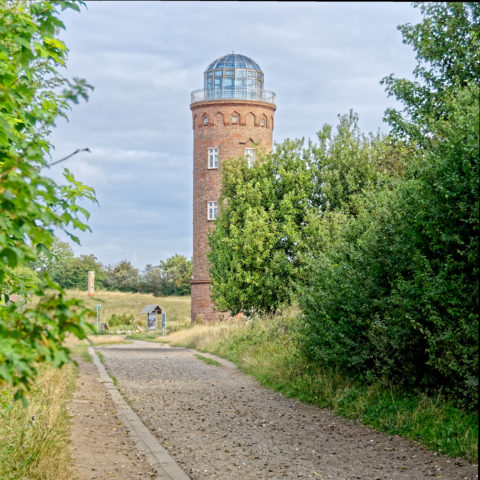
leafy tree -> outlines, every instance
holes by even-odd
[[[35,262],[30,262],[29,266],[39,273],[45,272],[56,282],[63,288],[69,289],[71,288],[86,289],[87,285],[88,271],[95,271],[95,281],[97,285],[102,285],[105,278],[105,272],[103,266],[96,258],[93,254],[75,257],[72,247],[67,243],[55,238],[49,250],[49,254],[41,253]]]
[[[107,289],[123,291],[139,291],[140,278],[138,269],[133,266],[130,261],[124,260],[117,264],[108,266],[105,270],[105,275],[104,284]]]
[[[166,295],[188,295],[190,292],[190,282],[192,275],[192,261],[181,255],[176,254],[163,261],[160,262],[160,269],[162,272],[168,286]]]
[[[97,261],[96,257],[92,254],[68,259],[64,259],[58,266],[60,267],[55,273],[54,279],[64,288],[74,288],[86,290],[87,288],[88,272],[91,271],[95,272],[95,283],[98,285],[103,285],[106,275],[102,264]]]
[[[382,81],[389,96],[393,96],[405,104],[402,112],[392,109],[386,111],[385,119],[391,126],[394,133],[428,147],[431,141],[436,122],[450,116],[449,110],[452,106],[452,99],[459,90],[466,88],[473,93],[478,83],[480,68],[480,4],[473,2],[418,2],[413,4],[415,8],[419,8],[425,18],[423,22],[415,25],[406,24],[398,27],[402,34],[404,44],[413,45],[418,63],[414,71],[415,81],[396,78],[392,75],[385,77]]]
[[[42,251],[38,256],[38,257],[34,262],[30,262],[29,265],[35,272],[48,272],[51,278],[58,282],[59,277],[63,266],[74,259],[74,253],[70,245],[66,242],[64,242],[55,237],[49,249],[48,255]]]
[[[480,59],[480,5],[476,3],[417,3],[425,18],[423,22],[414,26],[407,25],[400,27],[406,43],[413,45],[419,62],[414,72],[417,82],[389,77],[385,80],[388,92],[404,104],[404,113],[387,110],[387,119],[396,132],[402,133],[421,146],[411,168],[411,181],[404,186],[401,193],[405,205],[403,221],[399,226],[404,228],[404,241],[415,254],[408,269],[397,271],[398,278],[392,296],[403,295],[405,299],[405,309],[412,317],[415,328],[425,335],[427,343],[427,364],[443,377],[443,383],[459,400],[474,406],[478,398],[478,325],[479,293],[478,284],[479,264],[479,109]]]
[[[88,212],[78,205],[79,200],[86,198],[95,201],[94,191],[76,181],[71,173],[65,169],[64,173],[66,184],[61,186],[42,174],[52,147],[47,135],[59,115],[66,116],[69,101],[87,96],[89,86],[84,82],[69,83],[58,71],[65,65],[67,47],[57,37],[58,30],[65,27],[59,18],[59,10],[67,8],[79,9],[78,3],[69,1],[55,2],[44,1],[30,2],[26,1],[4,1],[0,8],[0,261],[0,293],[5,303],[0,309],[0,381],[18,386],[17,397],[21,397],[35,375],[35,362],[47,361],[58,367],[68,360],[68,349],[61,344],[69,331],[80,337],[85,337],[85,321],[87,312],[78,301],[65,299],[63,290],[44,272],[38,282],[33,277],[29,282],[29,291],[41,298],[37,308],[23,308],[8,300],[24,290],[25,284],[23,276],[18,274],[18,268],[36,260],[43,251],[50,258],[55,228],[63,230],[74,240],[78,241],[70,229],[88,229],[83,220],[88,217]],[[44,286],[56,289],[56,294],[48,297],[44,295]],[[62,85],[67,87],[61,92]]]
[[[309,219],[316,214],[342,209],[355,213],[354,196],[384,181],[384,177],[402,171],[401,155],[394,154],[397,148],[380,136],[364,136],[359,132],[357,115],[352,112],[340,117],[336,132],[326,124],[318,134],[318,144],[289,140],[278,146],[274,152],[261,156],[254,167],[250,169],[244,159],[233,159],[223,165],[221,207],[210,241],[211,249],[208,254],[212,284],[212,297],[221,311],[250,313],[253,309],[258,312],[271,312],[290,302],[298,284],[303,284],[309,275],[309,270],[304,268],[304,262],[312,253],[312,230],[315,224]]]
[[[192,274],[192,261],[181,255],[176,254],[162,262],[157,266],[147,265],[143,281],[143,290],[158,295],[189,295],[191,290],[190,285],[190,281]]]
[[[212,285],[212,297],[220,310],[248,314],[254,309],[259,312],[273,311],[290,300],[292,291],[292,279],[296,274],[297,265],[294,256],[294,246],[297,228],[302,221],[305,211],[308,207],[313,188],[313,172],[301,158],[303,143],[287,141],[269,156],[260,155],[255,166],[250,169],[246,160],[242,158],[228,160],[222,167],[222,191],[220,201],[222,207],[215,223],[215,230],[209,237],[210,250],[208,255]]]
[[[478,325],[479,293],[478,284],[479,264],[479,101],[480,67],[480,5],[476,3],[417,3],[424,16],[423,22],[414,26],[407,25],[399,27],[407,44],[413,45],[417,55],[418,64],[414,72],[417,82],[387,77],[384,81],[388,92],[404,104],[404,112],[387,111],[386,117],[395,132],[404,136],[419,146],[410,171],[410,180],[402,186],[400,193],[403,215],[398,225],[402,235],[402,243],[415,253],[408,265],[394,270],[397,277],[392,290],[391,302],[403,298],[402,313],[409,316],[415,329],[423,334],[426,340],[427,365],[441,377],[443,385],[462,402],[474,407],[478,398]]]
[[[390,188],[381,188],[356,198],[357,213],[322,217],[317,233],[318,244],[322,245],[310,263],[312,281],[302,292],[300,300],[305,316],[304,346],[308,354],[320,361],[367,378],[386,378],[410,387],[432,390],[442,389],[464,406],[475,407],[478,397],[478,282],[479,184],[478,51],[479,13],[477,4],[420,4],[426,19],[419,25],[401,27],[406,43],[414,44],[419,62],[415,72],[419,82],[386,78],[387,90],[405,104],[404,112],[386,111],[394,133],[409,143],[412,153],[402,178]]]
[[[144,274],[142,278],[141,287],[141,291],[147,293],[151,293],[156,296],[161,296],[166,289],[166,285],[164,279],[164,275],[159,265],[155,266],[148,264],[145,268]]]

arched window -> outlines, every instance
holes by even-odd
[[[209,118],[207,114],[204,114],[202,118],[203,120],[203,125],[208,125],[209,123]]]
[[[224,117],[223,113],[219,112],[218,111],[215,115],[215,125],[224,125]]]
[[[255,115],[251,112],[249,112],[246,117],[246,125],[249,126],[254,126],[255,124]]]

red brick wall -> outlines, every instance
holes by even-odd
[[[258,150],[271,151],[272,145],[275,106],[268,103],[234,99],[236,100],[216,100],[191,104],[194,134],[193,171],[193,267],[192,290],[192,322],[200,316],[203,320],[214,321],[223,317],[215,310],[210,298],[210,289],[207,257],[208,241],[207,234],[214,226],[214,221],[207,221],[207,201],[218,201],[221,187],[221,163],[231,157],[244,156],[244,148],[253,148],[254,144]],[[208,148],[218,147],[219,169],[208,169]],[[238,116],[238,124],[232,123],[232,115]],[[208,125],[203,124],[205,115],[209,118]],[[263,117],[264,125],[260,124]]]

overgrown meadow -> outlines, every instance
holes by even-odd
[[[146,305],[158,304],[163,308],[167,316],[167,331],[171,332],[188,327],[190,323],[190,296],[166,297],[157,297],[151,294],[111,291],[104,290],[95,292],[94,296],[90,297],[85,290],[67,290],[67,296],[83,300],[87,306],[96,312],[98,304],[99,323],[106,322],[110,333],[114,333],[118,330],[123,332],[131,329],[134,333],[136,324],[145,333],[147,314],[139,314]],[[161,329],[161,318],[157,317],[158,333]],[[96,315],[89,320],[96,326]]]

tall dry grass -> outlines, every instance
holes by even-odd
[[[102,307],[99,309],[100,321],[109,323],[109,319],[114,315],[123,315],[128,316],[132,315],[134,319],[134,323],[145,327],[147,318],[147,314],[140,314],[140,312],[146,305],[157,304],[164,308],[167,316],[167,327],[169,331],[173,331],[190,327],[190,316],[191,300],[189,296],[156,297],[150,294],[110,291],[97,291],[93,297],[89,297],[85,290],[67,290],[67,295],[71,298],[77,298],[85,301],[88,306],[94,309],[99,303]]]
[[[0,479],[5,480],[76,480],[76,475],[71,469],[71,458],[69,448],[69,417],[66,405],[73,391],[76,375],[76,367],[71,363],[60,369],[40,365],[39,374],[31,391],[27,396],[28,404],[26,408],[19,402],[13,402],[13,389],[9,387],[1,387],[0,394]]]
[[[169,334],[165,340],[175,346],[184,346],[204,351],[216,350],[217,346],[224,341],[229,339],[234,333],[238,333],[244,326],[238,322],[228,321],[227,322],[208,324],[196,324],[187,329],[175,331]]]

